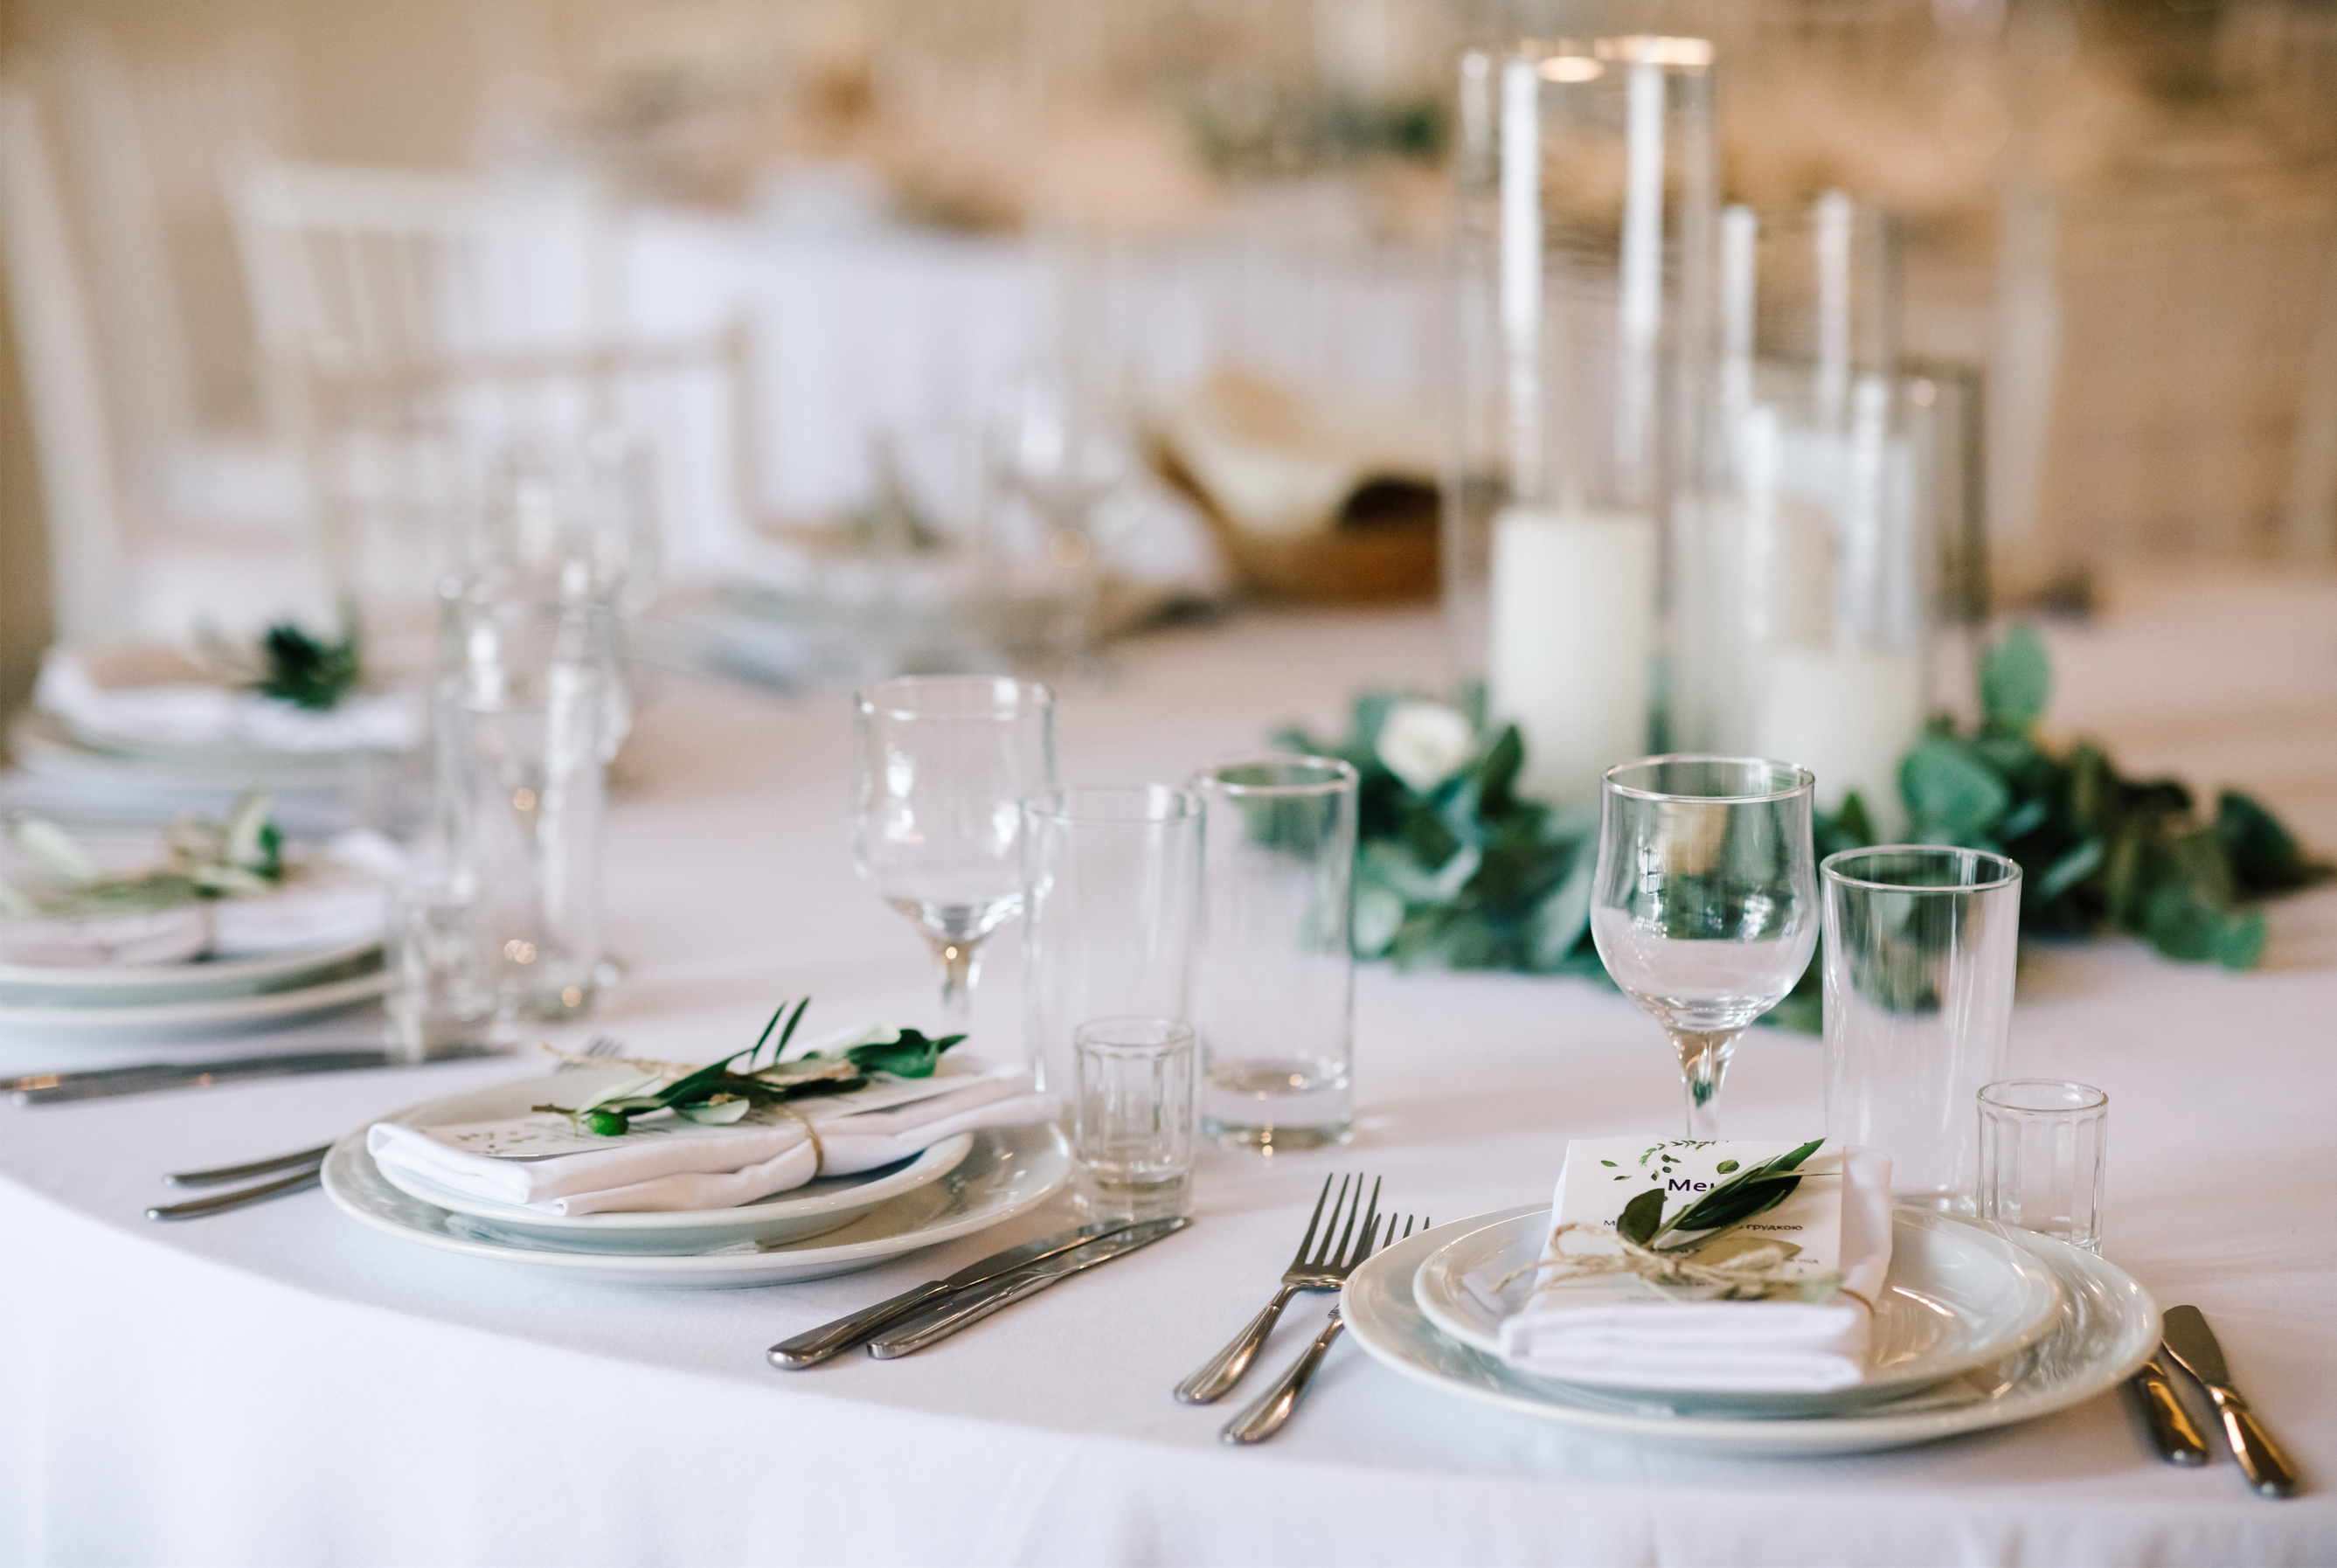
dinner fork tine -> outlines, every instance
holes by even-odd
[[[1359,1221],[1364,1225],[1364,1251],[1377,1214],[1379,1182],[1373,1183],[1369,1216],[1364,1215],[1363,1175],[1341,1177],[1336,1200],[1332,1199],[1332,1177],[1327,1175],[1303,1239],[1271,1301],[1225,1348],[1172,1390],[1180,1404],[1208,1404],[1221,1397],[1241,1380],[1293,1296],[1299,1291],[1336,1290],[1354,1259],[1351,1255]],[[1330,1203],[1329,1224],[1322,1225],[1325,1203]]]
[[[1262,1442],[1275,1436],[1289,1419],[1334,1341],[1344,1329],[1344,1321],[1337,1305],[1334,1305],[1325,1328],[1282,1377],[1257,1402],[1221,1429],[1220,1439],[1229,1445],[1243,1446]],[[1390,1214],[1380,1235],[1380,1250],[1400,1239],[1394,1236],[1395,1216]],[[1367,1225],[1354,1264],[1374,1252],[1372,1228]],[[1416,1228],[1425,1230],[1432,1222],[1425,1218],[1405,1217],[1403,1237],[1409,1238]]]

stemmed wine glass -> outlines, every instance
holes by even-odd
[[[990,676],[911,676],[877,681],[856,694],[855,769],[850,819],[856,866],[862,878],[916,923],[932,945],[939,965],[944,1013],[959,1026],[969,1020],[979,944],[1022,909],[1022,801],[1053,789],[1052,692],[1037,682]]]
[[[1728,1058],[1744,1029],[1783,999],[1806,969],[1818,937],[1820,917],[1811,823],[1813,774],[1794,765],[1751,759],[1673,754],[1611,768],[1604,776],[1591,923],[1595,944],[1611,978],[1667,1030],[1680,1057],[1688,1098],[1688,1136],[1706,1140],[1717,1138],[1716,1100]]]

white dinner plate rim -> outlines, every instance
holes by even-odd
[[[2012,1232],[2010,1238],[2052,1265],[2091,1272],[2121,1298],[2123,1308],[2115,1340],[2107,1332],[2088,1374],[2068,1377],[2054,1387],[1949,1408],[1892,1414],[1888,1407],[1813,1417],[1767,1418],[1603,1411],[1518,1392],[1483,1388],[1414,1361],[1403,1354],[1400,1329],[1383,1322],[1371,1298],[1375,1289],[1409,1298],[1419,1262],[1441,1246],[1479,1229],[1548,1208],[1531,1203],[1451,1222],[1396,1244],[1358,1266],[1341,1292],[1341,1318],[1367,1354],[1402,1377],[1449,1395],[1584,1431],[1661,1446],[1746,1456],[1813,1456],[1905,1446],[2040,1418],[2110,1391],[2137,1370],[2159,1343],[2158,1311],[2146,1290],[2116,1265],[2048,1239]]]
[[[391,975],[379,969],[308,988],[254,993],[189,1002],[111,1006],[14,1006],[0,1003],[0,1039],[18,1031],[60,1035],[186,1033],[269,1023],[304,1016],[373,1000],[386,992]]]
[[[1070,1178],[1069,1142],[1053,1123],[1039,1123],[1025,1127],[982,1130],[976,1138],[1003,1138],[1023,1133],[1045,1135],[1060,1162],[1056,1174],[1032,1192],[994,1210],[865,1240],[823,1247],[816,1244],[782,1247],[768,1251],[709,1255],[543,1251],[421,1230],[392,1215],[376,1212],[347,1190],[347,1169],[360,1164],[378,1171],[365,1145],[364,1127],[337,1140],[323,1166],[323,1185],[333,1204],[364,1225],[414,1244],[516,1267],[582,1275],[615,1273],[652,1284],[664,1279],[709,1276],[731,1283],[754,1283],[759,1274],[771,1276],[762,1283],[784,1284],[795,1278],[846,1272],[851,1265],[871,1265],[1008,1222],[1049,1200]]]
[[[1882,1397],[1888,1390],[1906,1391],[1942,1381],[2021,1351],[2049,1332],[2065,1306],[2064,1292],[2047,1269],[2024,1262],[2020,1247],[1990,1229],[1935,1211],[1894,1208],[1893,1224],[1968,1230],[1995,1262],[2023,1280],[2033,1295],[2041,1281],[2044,1298],[2023,1322],[1994,1338],[1934,1360],[1918,1363],[1918,1369],[1833,1391],[1842,1401],[1853,1402]],[[1422,1287],[1437,1260],[1491,1230],[1507,1230],[1551,1212],[1546,1205],[1461,1235],[1423,1259],[1413,1277],[1413,1296],[1422,1312],[1442,1333],[1486,1355],[1499,1356],[1491,1338],[1454,1313],[1450,1304]],[[1760,1395],[1582,1383],[1586,1392],[1611,1396],[1679,1400],[1717,1396],[1738,1407],[1758,1405]],[[1801,1393],[1780,1396],[1780,1402],[1808,1403],[1814,1396]],[[1570,1384],[1573,1380],[1546,1377],[1552,1384]]]
[[[232,741],[187,742],[148,741],[86,730],[60,714],[30,707],[21,711],[10,727],[10,741],[20,746],[28,740],[38,749],[70,751],[79,760],[116,766],[132,771],[237,783],[256,770],[279,779],[298,776],[300,783],[408,757],[413,748],[346,747],[304,750],[273,749]]]
[[[308,972],[327,970],[359,959],[382,946],[382,937],[375,935],[342,943],[239,958],[189,960],[160,965],[50,966],[0,963],[0,992],[12,988],[107,991],[190,988],[252,994],[249,988]]]

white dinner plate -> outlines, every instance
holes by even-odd
[[[570,1280],[656,1289],[693,1289],[764,1286],[848,1273],[1007,1221],[1044,1201],[1069,1179],[1071,1154],[1065,1138],[1052,1123],[973,1132],[971,1148],[961,1162],[941,1178],[865,1210],[841,1228],[805,1243],[741,1243],[719,1251],[677,1256],[585,1251],[513,1233],[412,1197],[388,1182],[366,1150],[363,1128],[342,1138],[329,1152],[323,1170],[325,1189],[337,1206],[360,1222],[405,1241]]]
[[[262,781],[276,787],[336,786],[369,769],[397,761],[404,752],[352,749],[320,751],[283,751],[226,742],[195,745],[135,741],[84,735],[56,715],[29,707],[19,713],[7,730],[12,753],[24,762],[103,769],[187,787],[240,789]]]
[[[2044,1416],[2113,1389],[2142,1365],[2160,1340],[2158,1312],[2147,1293],[2122,1269],[2057,1241],[2015,1230],[2006,1234],[2054,1276],[2064,1303],[2045,1334],[2024,1349],[1921,1390],[1820,1417],[1771,1418],[1699,1413],[1643,1396],[1625,1396],[1528,1377],[1441,1331],[1422,1310],[1413,1288],[1420,1268],[1434,1252],[1475,1230],[1548,1210],[1545,1204],[1485,1214],[1424,1231],[1375,1255],[1354,1271],[1341,1295],[1341,1315],[1364,1351],[1400,1375],[1447,1394],[1598,1436],[1663,1448],[1757,1457],[1802,1456],[1891,1449]]]
[[[196,960],[158,965],[60,966],[0,964],[0,1012],[22,1007],[130,1007],[207,1000],[295,990],[379,966],[380,941],[376,936],[330,946],[238,959]]]
[[[1821,1393],[1684,1392],[1583,1384],[1602,1393],[1655,1399],[1716,1414],[1792,1416],[1824,1414],[1935,1384],[2019,1351],[2049,1330],[2060,1305],[2060,1289],[2043,1264],[1993,1229],[1937,1213],[1902,1210],[1894,1212],[1892,1261],[1873,1327],[1870,1372],[1859,1385]],[[1472,1230],[1432,1254],[1420,1268],[1413,1290],[1421,1309],[1445,1335],[1498,1359],[1500,1318],[1522,1306],[1532,1284],[1530,1274],[1514,1279],[1501,1295],[1505,1310],[1498,1316],[1464,1286],[1467,1275],[1499,1279],[1530,1268],[1543,1252],[1551,1223],[1548,1208]],[[1534,1377],[1557,1388],[1572,1386],[1558,1379]]]
[[[198,1037],[283,1024],[372,1001],[386,992],[389,976],[377,966],[362,973],[290,990],[149,1005],[71,1006],[22,1006],[0,1004],[0,1044],[153,1039],[159,1036]]]
[[[942,1141],[910,1161],[872,1171],[819,1181],[750,1203],[722,1210],[562,1216],[464,1194],[405,1170],[381,1169],[382,1178],[412,1198],[486,1223],[495,1230],[572,1249],[613,1253],[670,1254],[701,1253],[744,1242],[794,1242],[838,1229],[872,1207],[944,1177],[961,1163],[973,1147],[973,1134],[962,1133]],[[637,1073],[620,1067],[515,1081],[416,1106],[384,1119],[416,1128],[517,1117],[547,1099],[574,1097],[575,1103]]]

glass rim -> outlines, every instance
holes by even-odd
[[[2106,1090],[2077,1081],[2042,1078],[2017,1078],[1990,1082],[1976,1093],[1982,1104],[1997,1109],[2028,1114],[2081,1113],[2105,1109],[2110,1097]],[[2012,1091],[2031,1088],[2077,1092],[2078,1102],[2047,1106],[2019,1104],[2002,1095],[2000,1091]]]
[[[1198,791],[1207,789],[1235,796],[1262,798],[1312,798],[1356,789],[1360,776],[1354,766],[1339,759],[1293,751],[1271,751],[1239,755],[1208,763],[1194,774],[1191,788]],[[1316,769],[1329,777],[1310,782],[1248,783],[1227,779],[1221,776],[1228,769],[1253,767],[1279,767]]]
[[[1163,1014],[1129,1014],[1100,1016],[1081,1022],[1073,1028],[1073,1048],[1089,1047],[1133,1051],[1170,1050],[1194,1044],[1198,1036],[1190,1022]],[[1140,1029],[1155,1032],[1160,1038],[1142,1040],[1102,1037],[1107,1034],[1124,1034]]]
[[[1051,710],[1055,699],[1053,690],[1044,683],[1015,677],[968,674],[890,676],[855,691],[856,707],[860,713],[920,720],[997,722]],[[1012,692],[1012,701],[976,710],[937,711],[904,705],[903,700],[914,691],[971,691],[987,687],[994,698],[1002,691]]]
[[[1765,758],[1713,753],[1667,753],[1639,758],[1610,767],[1601,776],[1602,790],[1631,799],[1662,802],[1675,801],[1707,805],[1745,805],[1775,803],[1813,793],[1816,778],[1811,770],[1797,764]],[[1616,776],[1628,769],[1676,763],[1720,763],[1774,769],[1799,779],[1791,788],[1742,795],[1684,795],[1620,783]]]
[[[2001,890],[2020,884],[2023,871],[2016,860],[1996,851],[1945,845],[1892,844],[1841,850],[1828,856],[1820,864],[1821,876],[1837,884],[1867,890],[1909,894],[1967,894]],[[1883,854],[1902,854],[1941,857],[1957,857],[1994,862],[1999,869],[1989,880],[1950,884],[1913,884],[1886,881],[1855,876],[1840,869],[1841,865],[1862,857]]]
[[[1097,826],[1152,827],[1200,818],[1204,808],[1196,791],[1187,787],[1149,781],[1142,784],[1098,783],[1065,786],[1025,797],[1021,804],[1026,815],[1056,823]],[[1094,799],[1098,797],[1142,798],[1146,802],[1175,807],[1174,810],[1148,810],[1140,814],[1076,809],[1071,805],[1073,797]]]

